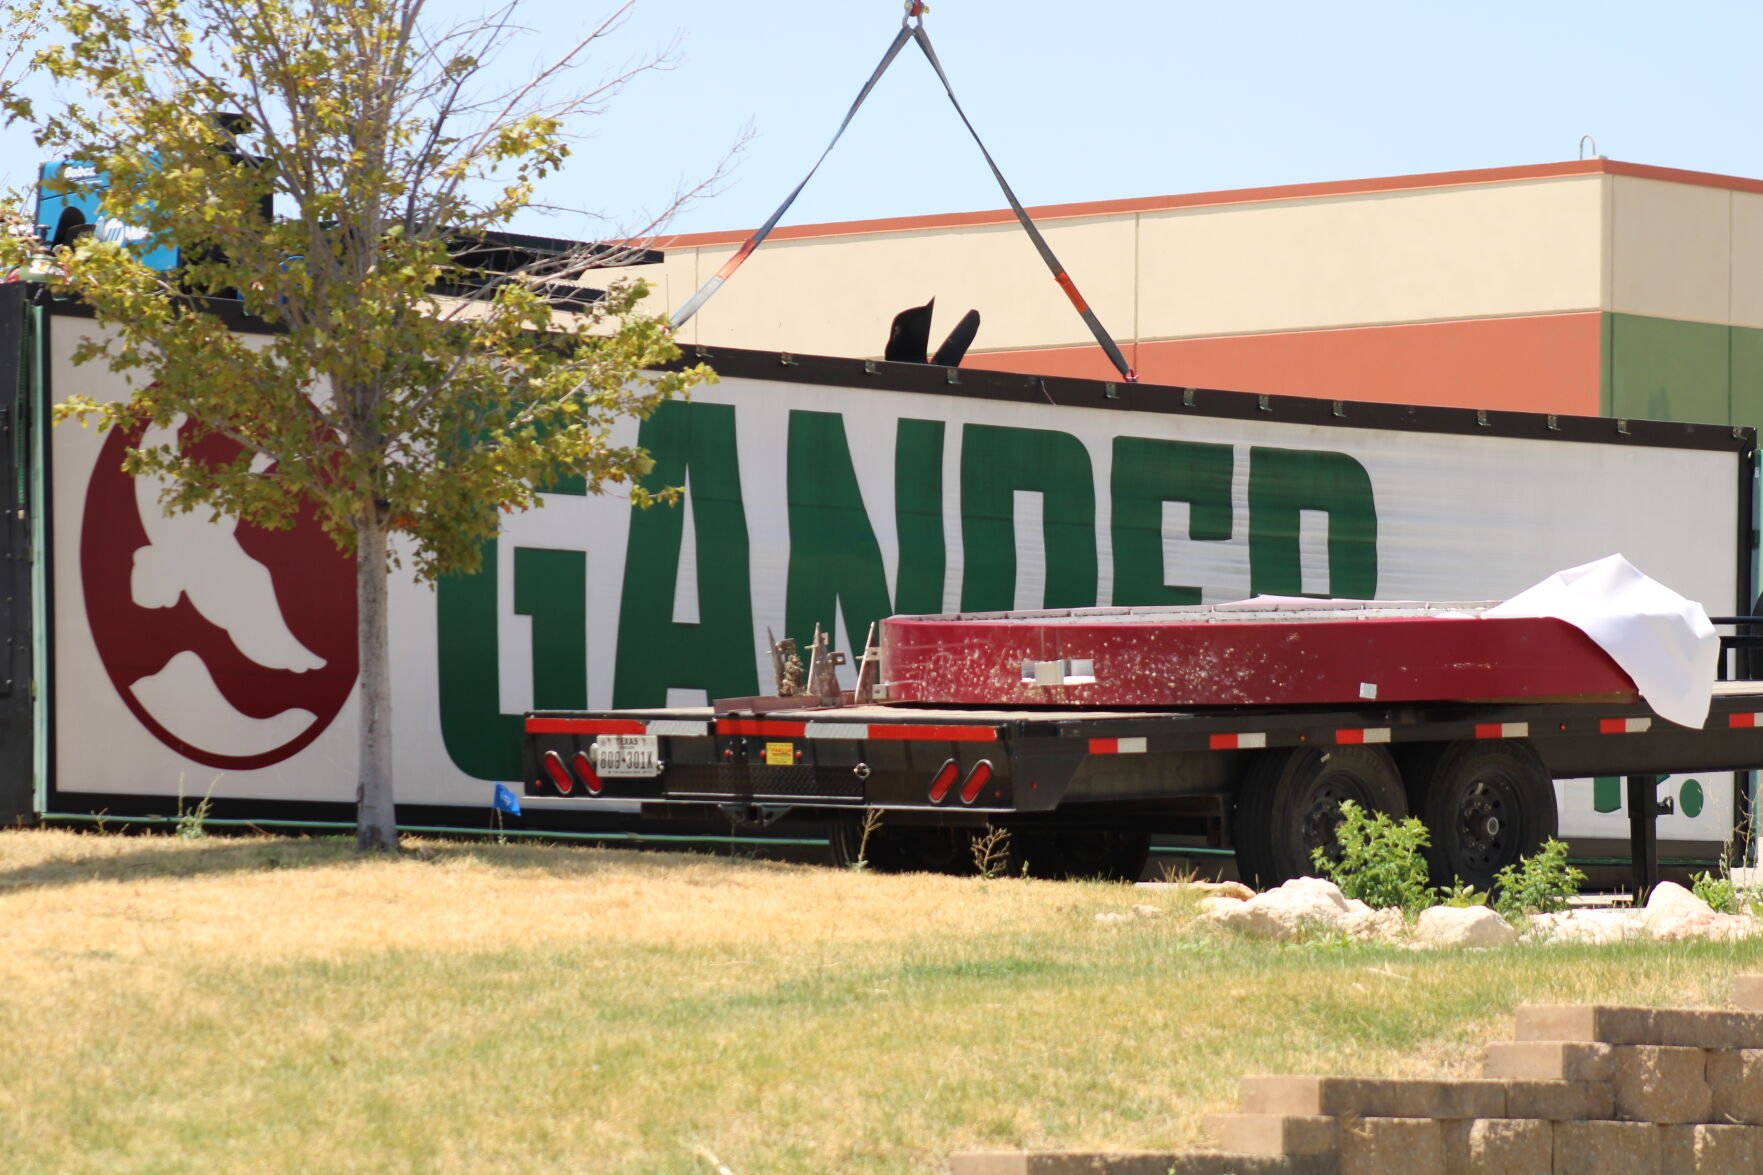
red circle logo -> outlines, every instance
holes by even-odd
[[[81,568],[88,621],[103,666],[127,707],[161,742],[190,759],[217,768],[255,769],[281,762],[307,746],[335,720],[357,677],[355,560],[339,551],[306,505],[290,529],[271,531],[228,518],[212,521],[206,510],[168,516],[159,507],[160,480],[132,477],[121,470],[126,449],[139,443],[146,429],[108,434],[88,486],[81,536]],[[190,445],[188,427],[177,435],[190,457],[215,464],[234,460],[242,448],[213,435]],[[149,443],[168,444],[173,432],[159,429]]]

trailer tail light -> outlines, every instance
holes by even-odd
[[[960,794],[962,804],[971,804],[976,800],[987,783],[992,779],[993,767],[989,760],[981,760],[969,773],[963,784]]]
[[[931,803],[942,803],[959,776],[959,767],[952,757],[940,767],[931,780],[928,796]]]
[[[545,753],[543,760],[545,770],[561,794],[568,795],[573,791],[575,781],[568,768],[557,751],[550,750]]]
[[[580,777],[589,795],[597,796],[603,791],[603,783],[586,752],[578,751],[573,758],[573,764],[576,772]]]

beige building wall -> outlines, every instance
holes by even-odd
[[[1604,176],[1590,172],[1563,176],[1550,173],[1482,182],[1369,181],[1360,191],[1331,191],[1336,185],[1035,210],[1038,225],[1104,323],[1121,342],[1598,309],[1603,299]],[[685,331],[685,341],[804,352],[870,356],[880,354],[892,315],[935,296],[946,324],[971,306],[985,319],[976,352],[1088,344],[1089,336],[1015,220],[992,214],[988,224],[969,216],[806,226],[780,230],[752,256]],[[667,260],[635,271],[655,287],[649,307],[670,313],[733,254],[745,234],[701,234],[657,241]]]
[[[1157,339],[1597,309],[1601,294],[1601,179],[1589,176],[1384,194],[1366,194],[1141,214],[1138,338]]]
[[[1358,399],[1696,419],[1763,420],[1763,261],[1763,182],[1596,159],[1534,166],[1047,207],[1031,210],[1076,283],[1147,382]],[[685,342],[834,355],[879,357],[894,314],[936,296],[933,344],[971,306],[984,320],[968,363],[1042,374],[1114,378],[1080,321],[1007,210],[779,228],[683,331]],[[648,308],[668,315],[734,254],[747,233],[688,234],[655,242],[666,260],[633,272],[654,285]]]

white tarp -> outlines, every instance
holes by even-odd
[[[1488,617],[1553,617],[1574,625],[1600,646],[1631,678],[1647,703],[1661,716],[1681,726],[1699,730],[1706,720],[1718,665],[1720,640],[1704,608],[1644,574],[1619,553],[1559,572],[1483,613]]]

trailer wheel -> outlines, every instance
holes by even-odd
[[[853,819],[833,821],[827,828],[830,861],[837,868],[851,868],[862,859],[864,868],[877,873],[921,872],[957,875],[972,872],[971,834],[964,830],[935,828],[878,828],[873,831],[867,845],[863,845],[861,821]]]
[[[1427,775],[1417,780],[1420,810],[1433,842],[1427,854],[1435,885],[1447,885],[1459,879],[1483,890],[1491,886],[1499,869],[1533,853],[1558,831],[1557,802],[1549,774],[1531,744],[1514,739],[1451,743],[1432,761]]]
[[[1055,833],[1017,833],[1012,845],[1012,857],[1026,865],[1029,876],[1046,879],[1098,879],[1110,881],[1136,882],[1142,875],[1149,857],[1150,835],[1105,831],[1072,831]]]
[[[1327,747],[1260,752],[1251,762],[1241,784],[1233,825],[1239,875],[1249,884],[1261,889],[1314,873],[1313,852],[1319,848],[1332,854],[1337,848],[1335,834],[1343,801],[1351,800],[1368,809],[1404,818],[1409,810],[1400,775],[1388,751],[1380,746]]]

